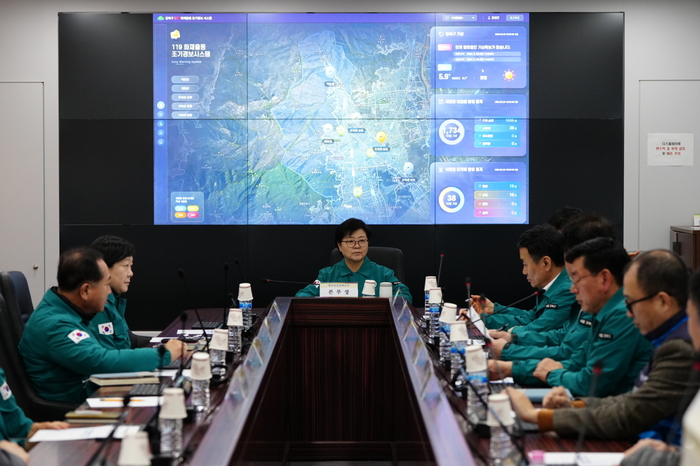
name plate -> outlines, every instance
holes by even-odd
[[[358,297],[358,283],[320,283],[319,296],[321,297]]]

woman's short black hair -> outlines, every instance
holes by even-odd
[[[133,257],[135,253],[135,248],[132,243],[120,237],[108,235],[104,235],[93,241],[91,247],[101,253],[107,266],[110,268],[116,263],[128,257]]]
[[[354,218],[349,218],[343,222],[337,227],[335,237],[335,243],[337,244],[343,241],[343,239],[350,235],[354,232],[360,229],[364,230],[368,240],[370,239],[371,235],[371,231],[364,221]]]

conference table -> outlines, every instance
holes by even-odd
[[[233,360],[230,369],[232,374],[226,383],[212,389],[212,410],[198,422],[185,423],[183,464],[207,466],[254,464],[286,464],[291,461],[387,461],[396,464],[479,465],[488,457],[488,441],[468,429],[464,415],[467,404],[450,389],[448,378],[433,350],[422,338],[416,310],[399,296],[393,301],[386,298],[276,298],[266,309],[259,310],[252,340],[243,356]],[[31,465],[83,465],[100,446],[98,439],[61,442],[43,442],[30,451]],[[525,450],[576,451],[576,439],[565,439],[552,434],[524,434],[522,441]],[[587,440],[581,451],[622,451],[630,446],[627,442]],[[130,408],[125,424],[146,424],[155,414],[156,408]],[[130,387],[102,387],[99,396],[118,396],[126,393]],[[207,321],[220,319],[223,310],[202,310],[202,319]],[[119,440],[106,451],[111,464],[117,463]],[[163,331],[161,336],[174,336],[181,324],[179,319]],[[191,328],[197,319],[189,314],[185,327]]]

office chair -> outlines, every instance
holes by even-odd
[[[403,254],[401,249],[390,247],[374,247],[370,246],[368,249],[367,257],[372,261],[378,264],[389,268],[393,270],[397,278],[402,282],[404,282],[404,267]],[[339,250],[336,248],[331,251],[330,260],[330,265],[334,265],[342,259],[342,256]]]
[[[4,271],[0,273],[0,293],[4,297],[9,316],[17,342],[21,339],[25,325],[34,310],[29,287],[26,278],[22,272],[16,271]]]
[[[15,339],[15,333],[10,320],[5,300],[0,295],[0,366],[5,372],[7,381],[16,399],[17,403],[24,411],[27,416],[34,421],[44,421],[63,420],[65,413],[73,410],[79,405],[46,400],[40,397],[36,392],[26,370],[23,359],[18,350],[19,339]]]

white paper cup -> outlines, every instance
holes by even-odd
[[[380,294],[379,292],[380,297],[385,298],[391,298],[392,296],[393,288],[393,284],[390,282],[381,282],[380,285]]]
[[[449,323],[449,324],[457,322],[456,314],[457,310],[456,304],[450,303],[444,303],[443,306],[440,317],[439,316],[439,321],[445,323]]]
[[[191,375],[191,379],[196,380],[207,380],[211,379],[212,375],[211,373],[210,358],[209,354],[204,352],[197,352],[192,355]]]
[[[210,348],[216,350],[221,350],[226,351],[228,348],[228,329],[215,329],[211,338],[210,344]]]
[[[436,276],[426,276],[424,284],[424,290],[428,290],[432,288],[436,288],[437,286],[437,281]]]
[[[376,290],[376,281],[372,280],[365,280],[362,292],[362,296],[363,295],[375,296]]]
[[[165,419],[183,419],[187,417],[184,392],[182,388],[165,388],[163,391],[162,405],[161,406],[159,417]]]
[[[253,299],[253,295],[252,290],[250,283],[240,283],[239,287],[238,298],[239,301],[250,301]]]
[[[151,462],[151,454],[147,434],[144,430],[126,435],[122,440],[117,466],[150,466]]]
[[[430,304],[437,303],[442,303],[442,292],[440,287],[434,287],[430,289],[429,296],[429,302]]]
[[[510,426],[514,424],[514,419],[511,413],[510,399],[505,393],[500,393],[489,395],[488,399],[489,407],[486,424],[492,427],[506,426]]]
[[[482,346],[478,345],[467,345],[465,360],[466,358],[466,368],[467,372],[475,372],[487,370],[487,366],[486,357],[484,352]]]

